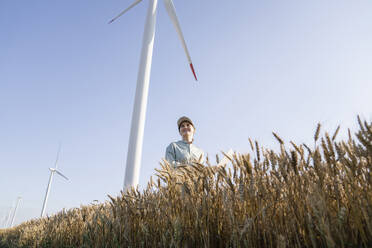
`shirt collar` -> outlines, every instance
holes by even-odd
[[[183,140],[181,140],[177,142],[187,145],[191,145],[193,143],[190,144]]]

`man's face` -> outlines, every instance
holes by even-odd
[[[189,135],[193,135],[195,130],[194,128],[189,122],[185,121],[181,123],[179,133],[180,131],[181,136]]]

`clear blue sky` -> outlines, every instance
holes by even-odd
[[[289,0],[223,1],[173,0],[200,81],[195,82],[175,31],[165,11],[162,1],[159,1],[157,26],[148,102],[140,185],[145,186],[164,155],[166,146],[171,142],[179,139],[176,124],[177,117],[186,115],[193,119],[197,130],[194,142],[207,152],[214,161],[215,153],[232,148],[241,153],[249,152],[248,137],[256,139],[265,147],[277,149],[277,143],[270,132],[275,131],[286,141],[311,143],[317,121],[332,133],[341,124],[340,138],[346,134],[346,128],[356,129],[356,115],[359,114],[368,121],[372,121],[372,26],[372,1],[324,0],[301,1]],[[95,0],[64,1],[22,1],[2,0],[0,4],[0,196],[0,228],[4,217],[19,195],[23,197],[15,223],[39,216],[49,176],[48,168],[53,166],[59,141],[63,141],[59,167],[70,179],[69,183],[56,175],[53,183],[47,209],[48,214],[97,200],[101,202],[107,200],[107,194],[117,195],[123,186],[126,156],[144,22],[148,4],[145,0],[112,25],[106,23],[133,1],[126,0],[99,1]]]

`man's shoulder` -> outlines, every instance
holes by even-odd
[[[173,147],[175,145],[173,143],[175,142],[173,142],[169,144],[166,149],[168,150],[169,149]]]
[[[167,149],[170,149],[178,145],[178,141],[174,142],[171,142],[167,147]]]

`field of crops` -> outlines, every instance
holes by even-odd
[[[110,197],[107,202],[64,211],[50,217],[28,221],[12,229],[0,231],[0,247],[372,247],[372,125],[359,119],[360,130],[353,136],[349,133],[348,140],[336,141],[338,129],[333,134],[323,133],[319,124],[314,136],[314,143],[310,147],[304,144],[285,144],[279,136],[274,134],[281,147],[281,151],[277,153],[272,150],[260,147],[258,143],[250,141],[252,152],[245,154],[236,154],[231,158],[232,168],[197,164],[172,169],[165,161],[157,172],[157,179],[150,181],[146,189],[142,191],[134,190],[123,192],[117,197]]]

